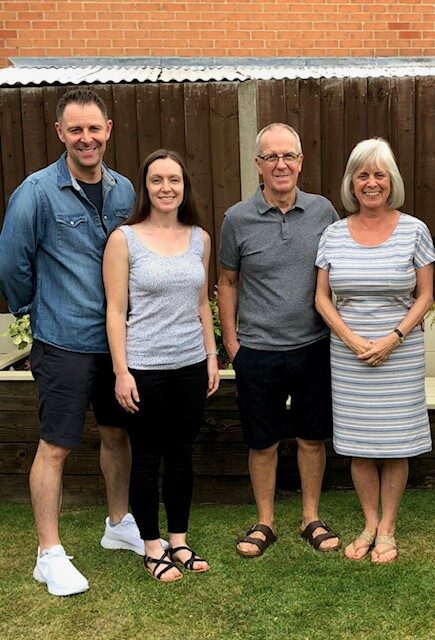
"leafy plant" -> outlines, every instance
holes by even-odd
[[[31,332],[30,317],[28,313],[20,318],[15,319],[8,327],[6,332],[2,334],[5,337],[11,337],[14,345],[20,350],[21,350],[28,346],[32,341],[32,334]]]
[[[216,349],[218,353],[218,360],[219,368],[222,369],[231,368],[231,366],[226,352],[223,343],[218,310],[218,300],[216,296],[209,299],[210,308],[212,313],[214,334],[216,343]]]

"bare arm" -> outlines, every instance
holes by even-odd
[[[213,327],[213,320],[208,298],[208,276],[211,247],[211,243],[210,236],[203,230],[204,251],[203,260],[203,264],[205,272],[205,281],[200,293],[199,302],[199,314],[201,322],[205,348],[207,356],[208,386],[207,396],[212,395],[218,389],[220,380],[219,376],[216,346]]]
[[[361,360],[370,365],[378,365],[383,363],[394,349],[400,344],[399,336],[393,330],[385,336],[371,342],[355,334],[341,319],[331,300],[331,295],[328,272],[322,269],[318,269],[316,296],[316,307],[328,325],[337,335],[357,356]],[[431,307],[433,300],[433,265],[431,264],[416,270],[417,283],[415,294],[415,301],[403,319],[396,328],[406,337],[414,327],[421,323],[425,314]]]
[[[403,319],[396,328],[406,337],[414,328],[422,322],[426,313],[431,307],[433,300],[433,265],[430,264],[416,270],[416,276],[417,282],[414,294],[415,300],[413,304]],[[358,357],[371,365],[374,361],[378,364],[382,364],[393,350],[400,344],[399,336],[393,331],[385,336],[374,341],[370,350]]]
[[[128,275],[129,271],[128,254],[128,248],[124,234],[120,230],[116,230],[110,236],[103,256],[103,277],[107,302],[106,325],[109,344],[112,357],[113,369],[116,377],[115,392],[118,401],[123,408],[130,412],[138,411],[137,403],[139,399],[135,381],[133,377],[128,370],[126,355],[126,324],[128,304]]]
[[[337,336],[341,339],[343,343],[357,355],[367,352],[371,345],[370,341],[354,333],[344,322],[332,302],[332,295],[329,283],[329,272],[321,268],[318,268],[315,301],[316,308],[326,323]]]
[[[222,268],[218,283],[218,301],[219,315],[224,345],[231,362],[233,361],[236,354],[240,347],[240,344],[237,337],[236,323],[237,319],[238,300],[239,272]]]

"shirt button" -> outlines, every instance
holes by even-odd
[[[70,225],[73,226],[74,224],[74,222],[72,221],[70,221]]]
[[[107,216],[103,216],[104,220],[107,220]]]

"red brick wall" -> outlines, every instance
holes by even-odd
[[[175,0],[154,1],[94,0],[4,0],[0,2],[0,52],[0,66],[5,65],[8,56],[309,56],[435,56],[433,0],[310,0],[295,2],[279,0],[189,0],[182,2]]]

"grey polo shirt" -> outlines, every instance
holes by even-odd
[[[297,189],[295,205],[283,215],[280,210],[266,202],[260,186],[254,196],[229,208],[225,214],[221,233],[220,262],[222,267],[240,273],[238,308],[238,337],[241,345],[260,350],[289,350],[312,343],[328,335],[329,330],[314,307],[314,295],[316,283],[316,271],[315,262],[319,240],[325,228],[338,219],[338,215],[330,201],[319,195],[305,193]]]

